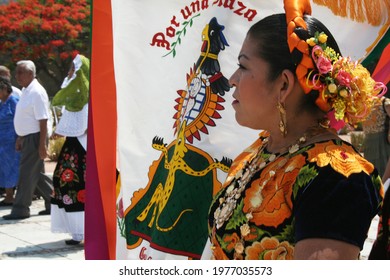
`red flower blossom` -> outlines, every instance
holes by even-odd
[[[53,40],[49,42],[51,45],[58,47],[65,45],[64,41],[62,40]]]
[[[61,180],[65,182],[69,182],[73,181],[74,177],[74,172],[70,169],[65,169],[63,173],[61,175]]]
[[[67,59],[70,55],[68,54],[70,53],[65,52],[61,52],[60,54],[60,58],[63,60]]]
[[[86,194],[85,190],[80,190],[77,194],[77,200],[82,203],[85,203],[85,194]]]
[[[24,0],[22,1],[12,1],[6,4],[0,5],[0,49],[3,56],[11,58],[10,66],[18,60],[28,57],[32,59],[34,58],[37,68],[46,69],[53,59],[60,70],[67,71],[68,69],[71,56],[74,51],[88,55],[89,51],[89,36],[85,35],[90,32],[90,4],[92,0],[65,0],[61,1],[53,0]]]

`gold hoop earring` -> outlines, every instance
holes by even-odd
[[[278,101],[277,109],[278,107],[280,117],[279,128],[283,137],[285,137],[287,134],[287,123],[286,110],[283,104]]]
[[[319,126],[326,129],[330,128],[330,120],[326,118],[323,118],[323,119],[319,121]]]

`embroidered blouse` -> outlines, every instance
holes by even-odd
[[[383,191],[382,183],[373,165],[366,160],[348,143],[341,140],[329,140],[305,146],[294,152],[278,155],[263,168],[255,173],[241,194],[235,191],[234,180],[243,180],[242,168],[254,158],[268,136],[266,132],[262,132],[258,140],[237,157],[230,168],[227,179],[221,191],[214,198],[209,213],[209,232],[214,259],[293,259],[295,243],[306,238],[326,238],[344,241],[362,248],[368,232],[372,218],[377,214]],[[264,149],[261,156],[266,159],[273,155]],[[215,217],[226,217],[221,220]]]

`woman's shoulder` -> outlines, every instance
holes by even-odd
[[[374,165],[365,159],[355,148],[352,144],[339,138],[337,139],[331,139],[317,142],[312,144],[307,151],[309,161],[315,163],[320,167],[330,166],[336,171],[346,176],[347,177],[354,173],[358,173],[363,172],[369,175],[373,173],[374,169]]]
[[[7,101],[7,103],[9,107],[10,108],[14,108],[11,110],[15,110],[16,107],[18,102],[19,102],[19,97],[12,95],[10,95]]]

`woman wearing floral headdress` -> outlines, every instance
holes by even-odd
[[[329,125],[329,115],[337,120],[352,124],[362,121],[370,111],[372,102],[382,93],[384,87],[370,78],[368,71],[361,65],[341,56],[338,46],[328,29],[311,15],[310,1],[289,1],[285,0],[285,14],[277,14],[266,17],[251,27],[247,34],[238,57],[239,67],[229,80],[234,90],[232,104],[237,122],[241,125],[262,131],[256,141],[235,159],[230,169],[222,190],[214,197],[209,214],[210,250],[205,249],[204,258],[209,254],[212,259],[358,259],[369,229],[372,218],[377,214],[383,191],[382,183],[374,166],[366,160],[348,143],[341,140]]]
[[[84,213],[85,191],[86,155],[88,109],[89,87],[89,60],[85,56],[77,55],[74,59],[70,70],[62,85],[62,89],[55,95],[52,101],[52,106],[63,106],[63,112],[59,122],[55,130],[54,138],[65,135],[66,139],[59,155],[57,164],[53,174],[53,183],[54,189],[51,210],[51,228],[52,232],[63,233],[71,233],[72,239],[65,241],[67,245],[78,245],[84,238]]]

